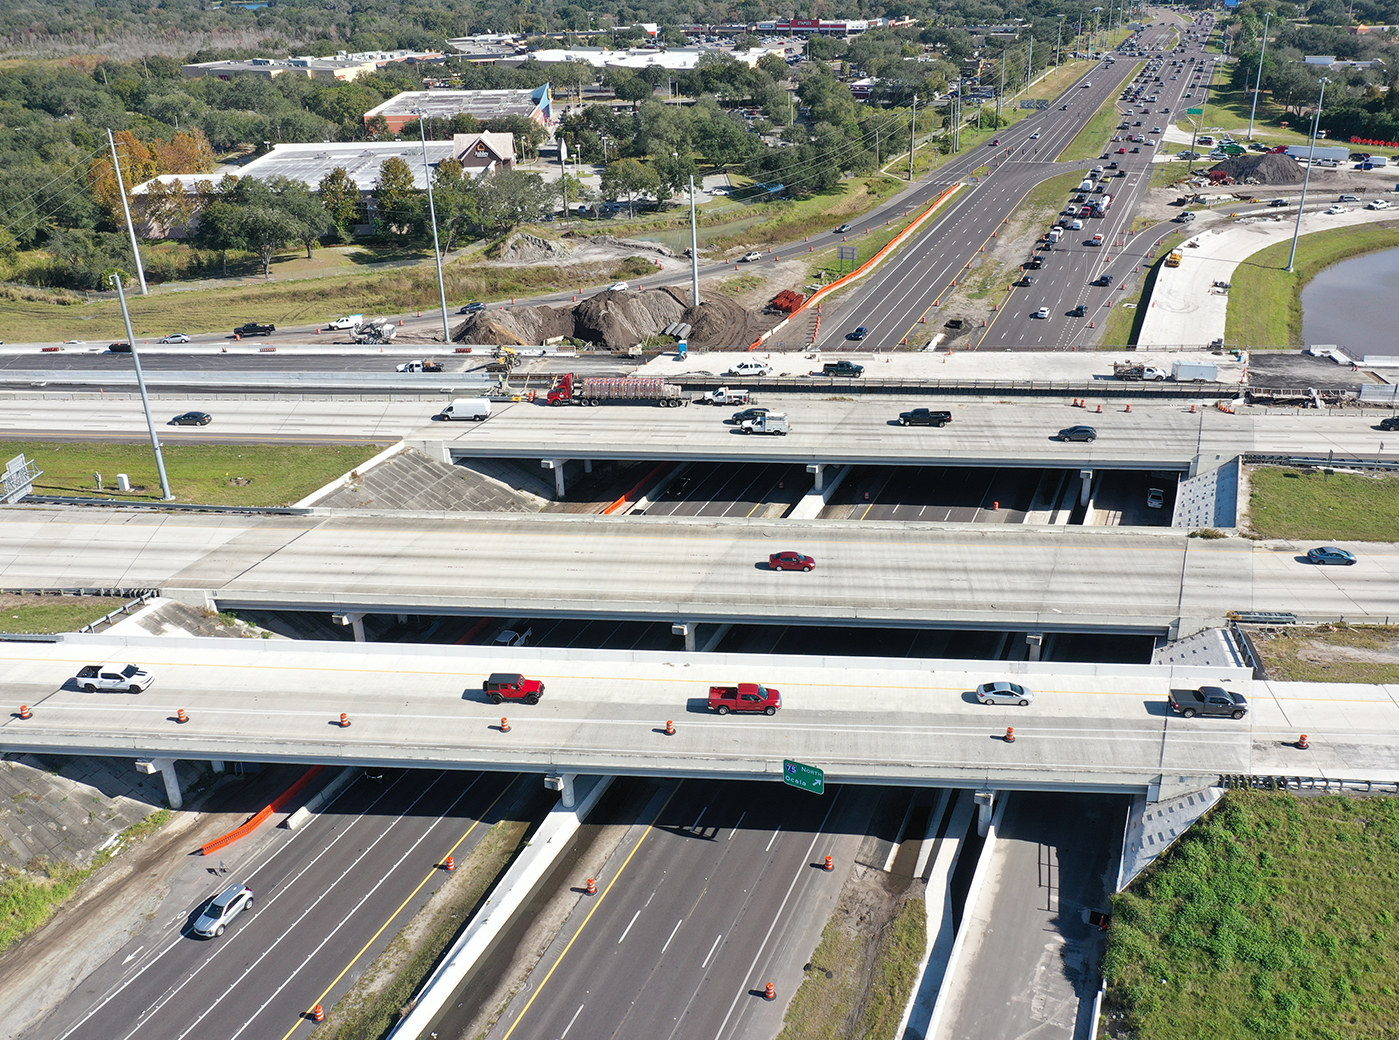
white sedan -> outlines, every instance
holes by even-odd
[[[1034,692],[1021,685],[1005,681],[979,684],[975,692],[976,699],[982,704],[1016,704],[1020,706],[1028,706],[1034,699]]]
[[[1049,315],[1049,307],[1041,307],[1031,316],[1037,319],[1048,319]]]
[[[755,262],[763,259],[763,253],[756,251],[750,251],[742,257],[742,262]]]

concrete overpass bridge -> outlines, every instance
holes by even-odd
[[[1255,682],[1244,669],[1106,665],[974,663],[963,661],[772,657],[711,654],[476,648],[105,635],[0,645],[0,683],[7,706],[0,728],[4,751],[126,756],[160,763],[182,758],[535,771],[562,777],[575,774],[648,775],[780,780],[785,758],[821,767],[830,782],[946,786],[984,790],[1097,790],[1165,796],[1210,785],[1222,774],[1281,774],[1393,781],[1399,773],[1399,687]],[[1165,705],[1169,688],[1222,682],[1250,697],[1251,713],[1244,719],[1178,719]],[[713,717],[705,707],[709,684],[757,680],[783,690],[783,707],[775,717]],[[156,674],[155,685],[140,695],[83,692],[66,681],[82,663],[136,662]],[[480,690],[486,674],[523,670],[547,685],[541,704],[491,706]],[[1030,707],[982,706],[970,694],[978,682],[1011,678],[1037,691]],[[1302,731],[1312,738],[1309,753],[1290,747]]]

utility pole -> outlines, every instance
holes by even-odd
[[[1028,92],[1032,81],[1033,59],[1033,46],[1034,40],[1032,34],[1029,38],[1029,47],[1027,52],[1026,91]]]
[[[1065,14],[1059,15],[1058,26],[1056,34],[1055,61],[1055,65],[1056,69],[1061,65],[1061,54],[1062,32],[1065,16]]]
[[[1307,168],[1300,200],[1289,259],[1286,270],[1292,274],[1300,233],[1300,225],[1304,210],[1313,162],[1325,87],[1330,80],[1323,76],[1320,80],[1320,92],[1312,130]]]
[[[430,220],[432,227],[439,294],[444,344],[451,342],[448,313],[445,297],[445,290],[442,261],[436,219],[431,170],[428,161],[425,136],[424,113],[419,109],[419,122],[423,164],[430,211]]]
[[[127,342],[130,347],[135,374],[156,462],[164,501],[173,501],[175,497],[171,489],[165,467],[157,429],[151,409],[149,397],[144,379],[121,277],[116,274],[109,276],[109,280],[117,289],[127,335]]]
[[[912,183],[914,176],[914,163],[916,132],[916,117],[917,95],[915,94],[912,100],[912,116],[910,130],[909,182]]]
[[[1006,51],[1003,47],[1001,61],[1000,84],[997,95],[996,104],[996,128],[999,129],[1001,112],[1002,97],[1005,89],[1005,75]]]
[[[1253,132],[1258,96],[1261,84],[1261,76],[1263,65],[1263,59],[1266,52],[1268,24],[1271,12],[1265,12],[1265,22],[1256,78],[1248,131],[1248,140],[1253,141]]]
[[[694,307],[698,307],[701,301],[700,296],[699,282],[696,209],[694,178],[692,174],[689,179],[690,189],[691,250],[692,268],[692,298]]]
[[[144,273],[143,265],[132,220],[122,174],[111,128],[107,131],[119,196],[124,214],[133,251],[134,261],[142,296],[150,295]]]

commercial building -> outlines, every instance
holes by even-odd
[[[398,63],[413,64],[441,61],[444,55],[436,52],[393,51],[387,52],[338,53],[333,59],[308,56],[280,59],[255,58],[188,64],[181,67],[184,78],[199,78],[209,76],[227,80],[241,74],[273,78],[280,75],[303,76],[309,78],[351,81],[374,72],[386,65]]]
[[[469,114],[483,121],[515,115],[521,115],[545,126],[552,120],[552,100],[550,85],[546,83],[535,90],[447,90],[405,91],[366,112],[364,118],[367,125],[375,117],[383,117],[391,132],[398,133],[407,125],[424,116],[429,118],[450,119],[458,115]]]

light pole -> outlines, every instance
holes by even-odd
[[[127,334],[127,342],[130,348],[139,391],[157,466],[164,501],[173,501],[175,497],[172,492],[165,467],[157,430],[154,420],[140,362],[121,277],[115,274],[107,280],[117,288]]]
[[[1268,24],[1271,12],[1265,12],[1265,22],[1256,78],[1248,132],[1248,140],[1253,141],[1253,130],[1258,96],[1261,84],[1261,76],[1264,56],[1266,51]]]
[[[917,95],[912,96],[912,115],[910,127],[910,147],[909,170],[909,180],[912,184],[914,177],[914,164],[916,129],[916,117]]]
[[[1056,34],[1055,61],[1056,70],[1061,65],[1061,54],[1062,32],[1065,16],[1066,15],[1062,14],[1058,18],[1058,26]]]
[[[445,290],[442,261],[436,221],[434,196],[432,186],[432,174],[429,164],[426,148],[424,114],[422,110],[418,110],[423,165],[429,204],[440,302],[444,344],[451,342],[448,313],[445,297]]]
[[[1307,167],[1301,196],[1287,268],[1287,272],[1292,273],[1300,234],[1300,225],[1303,214],[1315,150],[1315,145],[1324,96],[1325,85],[1330,81],[1323,76],[1320,80],[1320,91],[1311,136]]]

